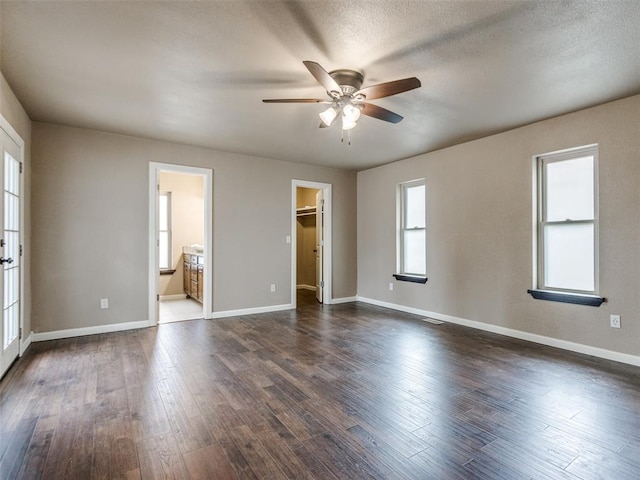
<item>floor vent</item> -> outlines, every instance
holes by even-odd
[[[444,323],[443,321],[438,320],[431,318],[423,318],[422,320],[429,323],[436,325],[440,325]]]

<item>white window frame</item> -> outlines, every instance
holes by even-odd
[[[158,220],[158,237],[159,239],[162,232],[167,232],[167,246],[168,252],[167,252],[168,266],[159,265],[159,270],[163,271],[168,270],[172,270],[173,262],[172,254],[173,250],[172,245],[172,197],[170,191],[159,191],[159,197],[167,197],[167,218],[166,220],[167,230],[161,230],[160,226],[162,222]],[[158,258],[162,259],[162,254],[159,254]],[[158,215],[160,215],[160,208],[158,211]],[[157,246],[160,247],[160,241]]]
[[[539,155],[534,157],[535,166],[537,174],[536,181],[537,185],[537,234],[534,240],[536,260],[536,272],[534,276],[534,286],[539,290],[569,294],[590,295],[598,295],[599,289],[599,256],[598,247],[599,243],[598,176],[598,144],[586,146]],[[556,225],[583,224],[592,224],[594,234],[593,238],[594,264],[594,290],[581,290],[552,287],[545,284],[545,256],[544,227],[551,224]],[[592,219],[553,221],[547,221],[545,208],[546,204],[546,189],[545,164],[566,161],[581,158],[586,156],[593,156],[593,180],[594,215]]]
[[[396,271],[399,276],[405,276],[422,278],[426,278],[426,187],[426,183],[424,178],[399,183],[397,187],[397,260]],[[421,230],[425,232],[425,259],[424,272],[419,273],[406,271],[404,263],[404,243],[405,232],[410,231],[416,231]],[[406,224],[406,215],[407,189],[418,186],[425,186],[425,212],[424,227],[408,227]]]

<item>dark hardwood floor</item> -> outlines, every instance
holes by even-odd
[[[0,384],[0,478],[51,479],[165,478],[256,479],[474,479],[640,479],[640,369],[448,324],[435,325],[420,321],[419,317],[358,303],[322,307],[315,303],[312,292],[302,291],[298,310],[209,321],[200,320],[166,324],[156,328],[35,343]]]

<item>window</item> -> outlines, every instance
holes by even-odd
[[[572,294],[594,295],[598,292],[597,263],[597,245],[598,225],[597,202],[597,145],[541,156],[536,159],[538,172],[537,284],[537,289]]]
[[[398,259],[398,272],[395,276],[398,280],[417,281],[421,283],[426,282],[426,212],[425,204],[426,194],[424,178],[400,184],[398,190],[399,207],[398,211],[399,215],[398,222],[399,228],[397,253]]]
[[[171,192],[160,192],[159,195],[159,245],[159,266],[160,270],[170,270],[172,267],[172,251],[171,218]]]

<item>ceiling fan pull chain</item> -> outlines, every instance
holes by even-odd
[[[351,130],[347,130],[346,132],[347,138],[347,145],[350,146],[351,144]],[[345,143],[345,131],[343,128],[341,131],[341,143]]]

